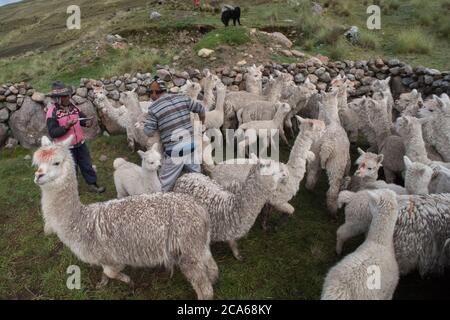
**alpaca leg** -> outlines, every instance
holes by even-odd
[[[265,231],[267,231],[268,228],[267,225],[268,218],[272,210],[272,206],[268,204],[266,204],[263,208],[261,214],[261,228]]]
[[[289,203],[285,202],[285,203],[278,204],[274,204],[274,208],[279,211],[283,213],[285,213],[289,215],[293,215],[295,210],[295,208],[291,205]]]
[[[310,191],[314,189],[317,182],[320,170],[320,160],[318,156],[316,154],[316,157],[314,161],[312,161],[308,162],[307,167],[307,174],[305,187]]]
[[[339,257],[342,253],[342,249],[345,242],[349,239],[359,234],[357,230],[353,228],[351,224],[347,222],[345,224],[341,225],[338,229],[336,233],[337,240],[336,243],[336,252]]]
[[[337,213],[338,209],[337,202],[343,178],[341,174],[338,172],[328,172],[329,178],[329,188],[327,192],[327,206],[330,213],[333,217],[333,218],[337,218]]]
[[[99,288],[106,285],[109,281],[103,276],[105,276],[110,279],[116,279],[123,282],[128,284],[133,287],[133,283],[129,276],[126,275],[120,272],[120,271],[124,269],[124,267],[122,266],[103,266],[103,272],[102,279],[98,285]]]
[[[242,261],[243,259],[243,258],[240,254],[237,241],[235,240],[232,240],[228,241],[229,246],[232,251],[233,255],[238,261]]]
[[[205,248],[206,252],[204,258],[204,263],[208,277],[212,284],[216,283],[218,279],[219,273],[218,267],[213,257],[209,248],[210,247]]]
[[[214,294],[212,285],[207,273],[204,263],[193,257],[183,257],[180,262],[179,266],[181,271],[187,279],[191,284],[195,291],[199,300],[212,300]]]
[[[289,142],[286,136],[283,128],[280,128],[280,136],[284,143],[289,146]]]

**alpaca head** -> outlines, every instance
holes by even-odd
[[[193,99],[197,99],[199,94],[200,93],[202,89],[200,84],[197,82],[192,82],[191,80],[187,80],[185,91],[186,95]]]
[[[374,218],[379,217],[385,217],[390,218],[394,221],[396,220],[398,204],[397,199],[397,195],[393,191],[386,189],[382,189],[375,191],[368,191],[369,201],[369,208]]]
[[[291,108],[289,104],[287,103],[283,103],[279,102],[276,104],[277,112],[278,113],[284,115],[285,115],[291,111]]]
[[[42,188],[53,187],[60,187],[64,185],[69,174],[75,175],[75,168],[72,156],[69,149],[72,141],[72,135],[64,141],[57,143],[53,143],[44,135],[41,140],[41,147],[33,154],[33,165],[37,167],[35,174],[34,182]]]
[[[421,124],[423,120],[413,117],[409,116],[403,116],[398,118],[395,125],[395,129],[398,134],[402,137],[406,137],[412,134],[419,132],[421,132]]]
[[[390,83],[390,77],[386,78],[388,79],[382,80],[376,80],[372,83],[371,88],[372,91],[375,92],[385,92],[389,90],[390,90],[389,81]]]
[[[327,93],[322,93],[321,96],[322,102],[319,102],[319,119],[323,120],[327,125],[333,122],[339,122],[338,105],[338,91],[332,91]]]
[[[256,65],[254,65],[247,68],[246,80],[248,80],[256,83],[262,80],[262,70],[265,68],[262,66],[256,67]]]
[[[417,108],[416,111],[421,105],[422,107],[423,102],[421,93],[415,89],[410,92],[401,94],[398,100],[395,101],[395,109],[401,113],[405,111],[410,109]]]
[[[320,120],[314,119],[304,119],[297,115],[296,117],[299,123],[300,129],[300,133],[302,136],[307,136],[316,139],[320,139],[320,138],[326,130],[326,126],[324,122]]]
[[[161,155],[159,152],[159,144],[155,143],[150,149],[145,152],[139,150],[138,153],[142,160],[142,167],[147,171],[156,171],[161,165]]]
[[[434,173],[432,168],[424,164],[417,162],[413,162],[406,156],[404,156],[404,161],[406,170],[405,177],[405,186],[409,192],[409,190],[415,190],[414,194],[428,194],[428,186],[432,178]]]
[[[135,89],[134,89],[130,91],[121,92],[119,102],[124,105],[127,106],[133,103],[139,102],[138,95],[135,91]]]
[[[354,175],[363,178],[365,177],[375,179],[375,181],[378,177],[378,172],[380,167],[382,167],[382,163],[384,158],[383,154],[379,155],[368,152],[364,152],[362,149],[358,148],[358,153],[359,151],[360,156],[355,163],[359,166]]]
[[[250,156],[252,162],[255,163],[256,169],[256,176],[259,181],[264,188],[269,191],[275,191],[280,183],[285,183],[288,178],[288,173],[284,169],[278,162],[268,159],[259,159],[253,152]]]

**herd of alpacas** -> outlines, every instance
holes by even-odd
[[[142,129],[149,103],[139,102],[137,93],[131,91],[121,94],[120,106],[113,105],[102,88],[96,88],[96,106],[126,131],[129,149],[138,151],[143,161],[141,167],[118,157],[114,162],[114,179],[118,199],[85,205],[80,202],[74,164],[69,150],[70,140],[56,145],[43,136],[41,148],[34,153],[33,162],[39,169],[40,179],[36,182],[42,190],[42,207],[45,234],[54,233],[83,262],[102,267],[103,272],[99,287],[106,285],[109,279],[116,279],[131,284],[132,280],[121,271],[127,266],[142,267],[162,265],[172,271],[176,265],[191,284],[199,299],[213,299],[213,287],[219,276],[218,267],[210,251],[210,242],[228,242],[234,258],[242,260],[237,241],[246,236],[260,213],[266,206],[291,216],[296,209],[288,202],[296,195],[305,176],[306,189],[314,190],[322,170],[327,173],[329,185],[325,200],[331,217],[336,218],[339,207],[345,207],[345,223],[337,230],[336,253],[341,256],[345,241],[359,234],[367,234],[364,243],[334,266],[326,275],[321,299],[391,299],[401,276],[416,270],[423,276],[442,272],[449,262],[450,214],[450,98],[445,94],[424,100],[416,90],[402,94],[396,102],[391,93],[389,79],[373,81],[371,96],[349,100],[348,91],[352,89],[352,82],[340,75],[333,80],[328,92],[319,92],[308,79],[302,85],[296,85],[291,74],[278,73],[262,86],[262,67],[250,66],[246,75],[246,91],[229,91],[217,76],[207,71],[200,83],[187,81],[183,93],[201,102],[207,111],[203,130],[236,129],[236,135],[245,136],[248,144],[263,140],[262,149],[273,143],[258,133],[260,129],[278,129],[283,142],[288,144],[288,137],[294,138],[288,162],[284,163],[250,154],[248,158],[234,159],[216,163],[212,156],[211,140],[198,129],[194,134],[195,142],[200,145],[204,174],[193,173],[182,175],[178,180],[172,193],[162,193],[157,171],[162,161],[159,137],[147,138]],[[358,147],[357,171],[351,176],[350,144],[355,142],[362,136],[370,146],[366,152]],[[379,267],[381,277],[379,287],[368,287],[369,267]],[[378,176],[382,168],[384,181]],[[238,149],[245,149],[245,144],[239,144]]]

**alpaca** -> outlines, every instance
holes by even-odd
[[[348,103],[348,108],[353,114],[355,118],[351,120],[358,119],[358,132],[363,134],[370,146],[369,151],[374,152],[378,152],[379,150],[377,143],[376,134],[371,125],[370,124],[370,117],[367,106],[371,101],[373,99],[365,97],[355,99]]]
[[[439,264],[439,257],[445,241],[450,237],[450,194],[432,194],[428,195],[416,195],[396,196],[399,206],[397,220],[394,233],[394,244],[396,256],[401,275],[405,275],[417,269],[422,276],[428,274],[442,271],[443,266]],[[368,204],[369,199],[369,191],[365,190],[357,193],[346,191],[340,193],[338,201],[340,207],[346,204],[345,213],[345,223],[338,228],[337,235],[336,252],[340,254],[345,241],[368,230],[372,217]],[[380,192],[380,190],[370,192]]]
[[[265,121],[254,121],[246,123],[241,125],[236,132],[236,136],[242,136],[243,133],[247,139],[248,137],[248,145],[250,148],[257,143],[258,136],[263,145],[259,147],[261,151],[268,147],[268,132],[270,135],[271,139],[273,139],[272,133],[275,129],[278,133],[284,122],[285,117],[289,112],[291,108],[287,103],[279,103],[276,113],[273,120]],[[246,139],[238,143],[238,151],[241,156],[245,153]],[[283,141],[287,144],[288,144],[288,141]]]
[[[213,299],[213,284],[218,278],[218,269],[210,251],[210,223],[207,211],[190,196],[171,193],[157,193],[149,195],[141,195],[85,205],[80,202],[74,162],[69,149],[71,138],[55,145],[46,137],[42,137],[42,146],[33,154],[33,164],[39,167],[35,174],[35,182],[42,190],[42,210],[45,224],[44,231],[48,233],[55,233],[64,244],[83,262],[103,267],[102,280],[97,287],[105,286],[109,279],[116,279],[131,284],[131,279],[121,272],[127,265],[137,267],[148,267],[162,265],[172,269],[177,265],[196,291],[198,299]]]
[[[428,166],[422,163],[418,162],[413,162],[405,155],[404,159],[406,171],[405,174],[405,187],[408,194],[422,195],[429,194],[429,186],[431,181],[433,177],[433,170]]]
[[[420,93],[415,89],[410,92],[401,94],[398,100],[396,100],[394,106],[395,110],[399,112],[403,116],[412,116],[416,117],[419,109],[423,106],[423,101],[421,93]]]
[[[365,241],[355,251],[344,258],[328,272],[324,284],[321,298],[324,300],[382,300],[391,299],[395,291],[399,278],[399,267],[396,260],[393,241],[395,224],[397,219],[397,211],[398,205],[395,193],[391,191],[385,190],[377,193],[368,193],[368,204],[369,210],[373,218]],[[371,269],[377,267],[381,276],[378,288],[370,288],[370,283]]]
[[[159,152],[159,144],[154,144],[151,149],[144,152],[138,149],[138,153],[142,159],[142,166],[140,167],[121,158],[115,159],[113,164],[114,170],[114,181],[117,192],[117,196],[119,199],[128,196],[149,193],[161,192],[161,184],[158,176],[157,171],[161,164],[161,155]]]
[[[146,116],[141,110],[137,93],[133,91],[128,91],[121,93],[119,101],[127,108],[129,117],[129,129],[127,126],[127,132],[128,141],[129,148],[133,151],[138,147],[146,150],[152,146],[157,143],[162,147],[159,134],[155,134],[154,136],[150,137],[146,136],[143,129],[143,123],[145,122]],[[128,136],[128,132],[130,132],[131,137]]]
[[[213,105],[215,104],[214,88],[215,88],[219,85],[223,85],[221,81],[217,76],[213,74],[208,70],[206,72],[206,76],[202,79],[203,85],[204,96],[202,101],[201,102],[203,106],[207,112],[211,110]]]
[[[429,189],[430,193],[450,193],[450,169],[440,166],[439,164],[433,163],[431,167],[433,171],[433,176],[431,181],[429,185]]]
[[[247,68],[247,72],[245,75],[246,91],[253,94],[262,95],[262,70],[265,68],[262,65],[256,68],[256,64]]]
[[[388,119],[392,122],[393,113],[394,101],[390,87],[389,83],[391,78],[389,77],[384,80],[376,80],[372,83],[371,88],[372,92],[376,94],[378,93],[387,98],[387,113],[389,117]]]
[[[347,133],[349,137],[349,141],[353,143],[357,142],[358,136],[359,122],[359,118],[356,112],[348,107],[348,88],[353,88],[352,83],[345,77],[339,76],[332,80],[331,85],[332,90],[337,90],[338,94],[338,105],[339,115],[340,121],[344,129]]]
[[[103,87],[94,87],[94,102],[101,112],[105,114],[122,128],[126,130],[131,127],[129,125],[129,120],[128,111],[125,106],[121,106],[117,108],[113,106],[111,101],[106,97],[105,91]]]
[[[450,99],[447,94],[442,94],[440,98],[436,96],[433,97],[434,102],[428,103],[425,102],[423,107],[419,111],[419,117],[428,119],[423,124],[423,136],[426,143],[434,147],[445,162],[450,162],[450,146],[448,142],[450,141]]]
[[[200,83],[196,82],[192,82],[191,80],[187,80],[185,87],[182,91],[183,92],[192,99],[194,100],[198,100],[198,97],[202,89]]]
[[[281,171],[288,177],[284,183],[279,183],[278,187],[269,200],[270,205],[279,211],[287,214],[292,215],[295,209],[288,202],[296,195],[305,174],[307,161],[313,161],[315,156],[310,150],[312,144],[319,139],[325,130],[325,124],[319,120],[304,119],[297,116],[299,122],[300,130],[290,154],[289,161],[285,164],[277,161]],[[226,188],[234,181],[244,183],[252,166],[252,162],[246,161],[248,159],[232,159],[213,166],[210,171],[211,178],[221,185]]]
[[[230,192],[226,190],[210,178],[198,173],[185,174],[177,180],[174,191],[178,193],[183,193],[191,195],[202,205],[206,208],[210,216],[211,224],[211,241],[215,242],[220,241],[227,241],[236,259],[242,260],[236,241],[245,236],[253,225],[262,208],[268,200],[280,181],[285,179],[280,170],[277,166],[271,166],[269,161],[261,159],[258,160],[253,153],[251,158],[258,163],[251,170],[245,182],[238,188],[234,192]]]
[[[215,109],[211,111],[206,112],[205,117],[205,122],[204,124],[206,129],[220,129],[224,122],[224,107],[227,88],[220,80],[217,84],[217,101]]]
[[[336,217],[337,211],[337,197],[344,178],[348,173],[350,169],[351,163],[349,151],[350,147],[350,143],[347,134],[340,124],[338,112],[337,92],[331,92],[322,95],[323,103],[319,103],[320,112],[319,113],[319,119],[323,121],[326,125],[326,129],[320,140],[314,143],[311,150],[313,151],[316,157],[314,161],[308,162],[306,188],[313,191],[317,182],[321,168],[326,170],[328,176],[329,188],[327,192],[327,206],[330,213],[333,217]]]

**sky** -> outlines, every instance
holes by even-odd
[[[0,0],[0,6],[6,5],[7,4],[22,1],[20,0]]]

